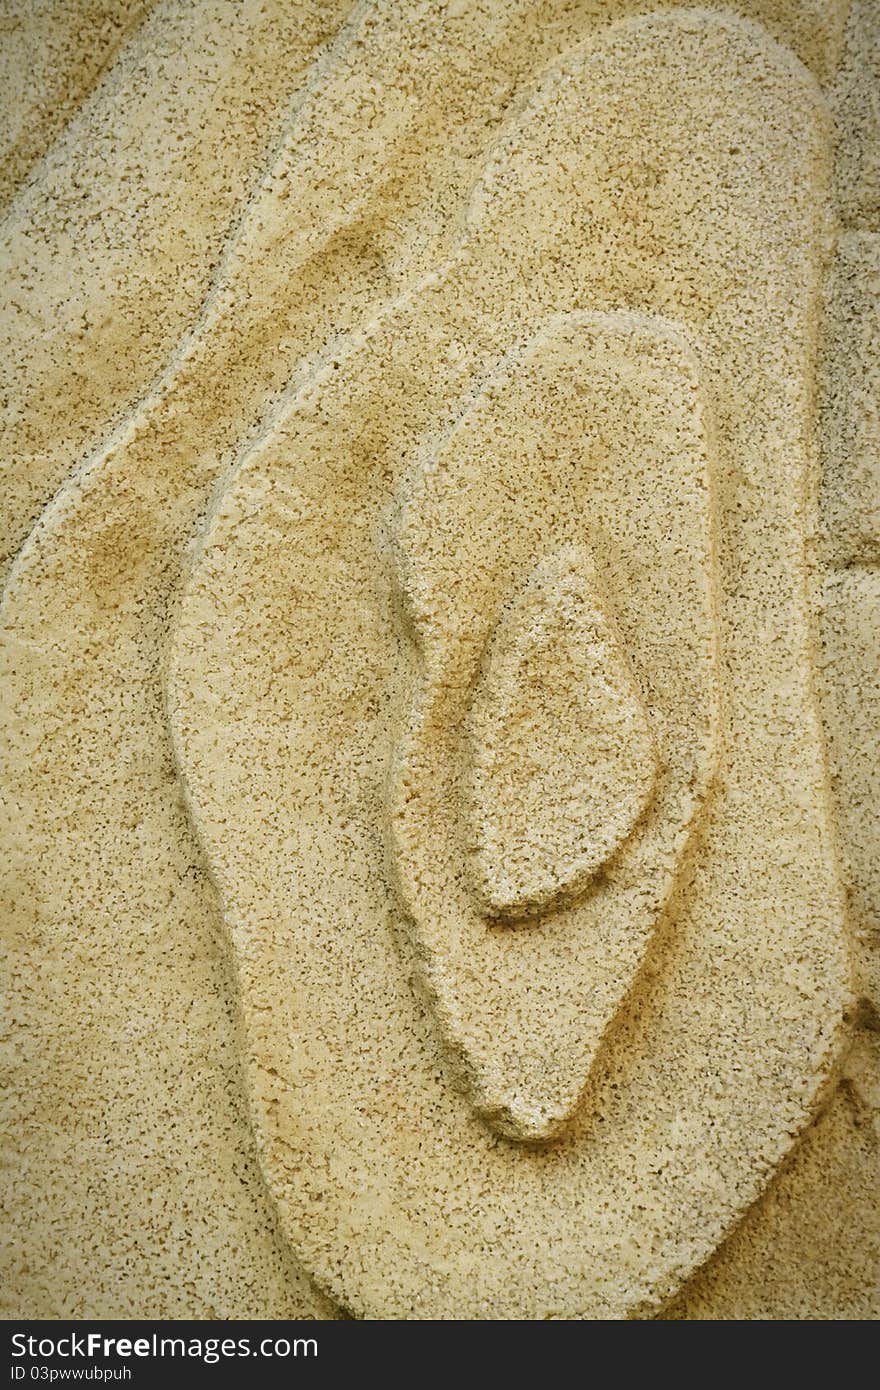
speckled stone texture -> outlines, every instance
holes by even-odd
[[[751,0],[692,9],[623,0],[303,0],[0,3],[0,238],[3,269],[2,932],[4,955],[3,1316],[849,1318],[880,1313],[880,883],[878,877],[880,345],[878,0]]]

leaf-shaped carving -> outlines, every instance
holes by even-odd
[[[595,566],[585,545],[570,545],[541,562],[502,618],[490,646],[486,670],[476,692],[469,722],[473,762],[468,810],[473,837],[473,880],[479,903],[488,913],[508,917],[530,914],[577,895],[628,836],[650,800],[656,780],[658,758],[649,718],[613,621],[601,597]]]
[[[212,852],[238,962],[260,1149],[286,1233],[312,1273],[351,1310],[365,1317],[627,1317],[658,1309],[750,1206],[810,1113],[838,1055],[848,971],[811,671],[806,559],[816,316],[825,246],[823,114],[818,94],[786,53],[734,17],[675,11],[607,28],[596,45],[559,63],[507,134],[474,202],[469,247],[410,297],[395,302],[310,379],[240,466],[207,530],[176,636],[168,703],[198,825]],[[587,542],[664,754],[652,803],[582,899],[511,929],[476,912],[463,838],[462,793],[470,755],[466,726],[488,641],[538,558]],[[521,1139],[567,1132],[554,1148],[526,1154],[475,1121],[436,1055],[442,1037],[475,1107],[492,1128]],[[388,591],[392,559],[410,622],[402,632]],[[433,1004],[436,1038],[408,986],[417,973]]]
[[[419,676],[391,770],[390,855],[423,982],[442,1035],[477,1108],[494,1128],[511,1137],[535,1141],[558,1135],[571,1120],[604,1035],[626,996],[666,901],[713,774],[717,743],[717,678],[710,457],[697,358],[672,324],[650,316],[577,312],[556,317],[503,363],[448,432],[404,481],[394,523],[398,585],[417,650]],[[529,931],[494,930],[486,909],[498,916],[534,915]],[[648,698],[664,760],[660,767],[643,703]],[[592,873],[605,863],[590,892],[576,896]],[[550,557],[526,583],[540,556]]]

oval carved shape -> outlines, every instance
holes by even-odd
[[[420,985],[427,996],[453,1077],[494,1132],[530,1144],[557,1138],[572,1124],[607,1032],[627,996],[673,888],[689,838],[705,807],[717,760],[718,692],[712,457],[699,360],[673,324],[655,316],[575,311],[554,317],[495,367],[445,436],[402,477],[392,534],[399,608],[407,615],[416,675],[393,755],[387,805],[389,858]],[[527,930],[507,929],[517,919],[530,922]],[[656,728],[663,766],[651,744]]]
[[[540,562],[498,625],[468,721],[473,760],[467,807],[472,838],[472,879],[479,905],[488,914],[506,918],[525,917],[577,896],[630,834],[652,797],[660,764],[649,717],[613,621],[603,602],[592,558],[585,546],[571,545]]]
[[[311,378],[241,463],[208,527],[180,617],[169,675],[169,712],[200,835],[212,849],[239,972],[255,1128],[283,1228],[307,1269],[357,1317],[636,1318],[658,1310],[758,1198],[819,1101],[847,1039],[848,961],[811,667],[807,535],[816,312],[825,257],[824,118],[819,95],[782,49],[734,17],[678,11],[610,27],[597,43],[557,64],[502,141],[472,205],[469,245],[411,296],[397,301]],[[648,691],[664,757],[652,803],[584,898],[513,931],[477,913],[463,848],[462,781],[471,764],[466,728],[488,641],[538,557],[587,541],[634,669]]]

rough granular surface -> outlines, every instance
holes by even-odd
[[[0,150],[4,308],[3,876],[5,1160],[3,1313],[29,1317],[870,1318],[880,1314],[880,886],[878,876],[879,355],[877,0],[753,0],[694,8],[619,0],[185,5],[51,2],[3,6],[5,135]],[[34,82],[23,92],[14,53],[33,53]]]

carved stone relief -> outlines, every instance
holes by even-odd
[[[877,1264],[846,1282],[842,1249],[825,1252],[826,1281],[785,1223],[800,1201],[799,1238],[823,1247],[823,1184],[837,1171],[868,1262],[876,1256],[876,1008],[876,681],[876,251],[870,187],[876,121],[863,78],[872,7],[767,2],[718,7],[381,5],[311,6],[296,49],[312,65],[293,99],[284,43],[264,61],[285,126],[267,111],[238,154],[254,179],[197,316],[173,295],[148,351],[167,364],[123,379],[136,334],[120,321],[121,362],[85,393],[49,343],[32,367],[15,317],[25,390],[67,380],[53,417],[32,405],[20,428],[57,432],[54,448],[13,453],[9,517],[26,530],[54,483],[70,474],[17,553],[4,594],[9,880],[4,892],[13,991],[23,1023],[11,1042],[14,1163],[35,1192],[51,1186],[31,1155],[48,1132],[71,1172],[47,1197],[57,1223],[74,1204],[105,1114],[117,1138],[93,1181],[95,1272],[82,1292],[82,1235],[45,1286],[50,1224],[18,1217],[10,1296],[28,1314],[332,1315],[475,1318],[872,1315]],[[184,1193],[161,1173],[182,1124],[213,1169]],[[192,1237],[177,1241],[143,1201],[148,1185],[173,1191]],[[104,1236],[121,1212],[128,1285],[115,1282]],[[755,1273],[772,1245],[788,1253],[756,1304]],[[124,236],[111,298],[142,271]],[[34,186],[6,219],[11,237],[39,239],[25,212]],[[231,1230],[248,1272],[236,1283],[219,1234]],[[150,57],[144,22],[122,55]],[[172,4],[151,11],[154,27],[183,22]],[[108,127],[99,89],[82,119]],[[149,1279],[130,1249],[162,1257]],[[821,1290],[822,1308],[803,1302],[805,1277]],[[175,312],[191,326],[170,353]],[[230,71],[244,61],[232,19]],[[68,323],[85,361],[99,351]]]

